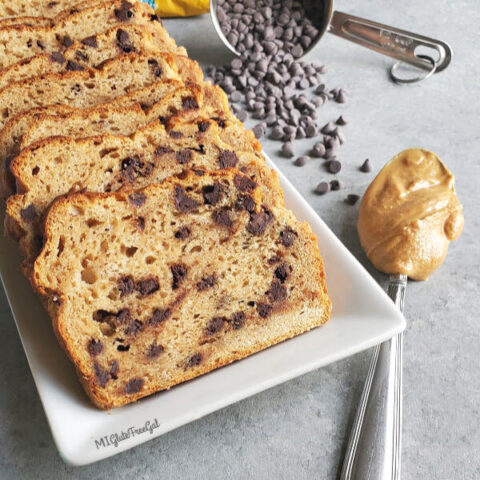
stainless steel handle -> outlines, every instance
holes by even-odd
[[[445,42],[375,22],[343,13],[335,10],[330,23],[329,32],[345,39],[401,61],[405,62],[425,70],[431,70],[433,64],[425,56],[425,51],[420,52],[424,58],[414,51],[419,47],[425,47],[435,50],[438,54],[438,59],[431,56],[436,65],[435,72],[440,72],[448,66],[452,57],[451,47]]]
[[[348,444],[340,480],[399,480],[401,468],[402,389],[402,354],[403,336],[400,334],[375,348]],[[399,309],[403,311],[407,280],[405,275],[391,277],[387,292]]]

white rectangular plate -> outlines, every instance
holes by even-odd
[[[15,243],[3,237],[0,241],[0,273],[40,397],[57,446],[64,460],[71,465],[82,465],[94,462],[121,452],[240,400],[329,363],[349,356],[387,339],[403,330],[406,322],[380,287],[335,236],[283,175],[279,173],[287,204],[299,219],[308,221],[317,236],[320,250],[325,261],[328,289],[334,306],[332,317],[326,325],[211,373],[128,406],[106,412],[92,406],[78,383],[73,367],[57,343],[47,316],[20,270],[21,258]]]

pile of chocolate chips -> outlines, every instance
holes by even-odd
[[[224,66],[209,66],[207,70],[207,80],[219,84],[228,94],[234,113],[243,123],[250,116],[260,122],[252,129],[258,139],[267,133],[270,138],[283,142],[281,153],[288,158],[295,157],[294,140],[312,138],[311,154],[298,157],[293,164],[303,166],[313,157],[325,159],[325,170],[336,175],[343,167],[337,156],[339,147],[345,142],[345,136],[341,128],[347,124],[347,119],[342,115],[322,126],[318,124],[318,109],[328,101],[344,103],[348,100],[348,91],[342,88],[327,89],[323,77],[327,70],[325,66],[299,60],[318,35],[322,20],[323,10],[322,1],[302,0],[217,0],[217,17],[224,35],[240,55]],[[321,182],[315,192],[322,195],[330,190],[339,190],[342,185],[337,179],[330,182]]]

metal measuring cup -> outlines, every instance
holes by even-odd
[[[411,83],[423,80],[445,69],[450,63],[452,56],[452,48],[445,42],[354,16],[333,10],[334,0],[317,0],[323,4],[322,25],[314,25],[319,29],[319,34],[312,42],[308,49],[304,50],[303,56],[311,51],[318,43],[324,35],[328,32],[357,44],[399,60],[391,67],[390,74],[393,80],[399,83]],[[230,43],[221,30],[220,23],[217,17],[217,0],[210,0],[210,14],[216,30],[225,45],[235,54],[240,55]],[[403,62],[421,70],[419,74],[409,78],[399,76],[398,71]],[[430,49],[435,56],[425,54],[425,49]],[[421,54],[416,50],[423,46]]]

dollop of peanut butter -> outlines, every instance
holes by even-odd
[[[461,204],[456,196],[453,175],[436,155],[430,151],[414,148],[402,152],[392,159],[379,173],[367,190],[362,200],[358,224],[358,231],[361,244],[371,262],[378,270],[390,274],[404,274],[415,280],[426,280],[442,263],[446,255],[450,241],[456,240],[463,230],[464,220]]]

